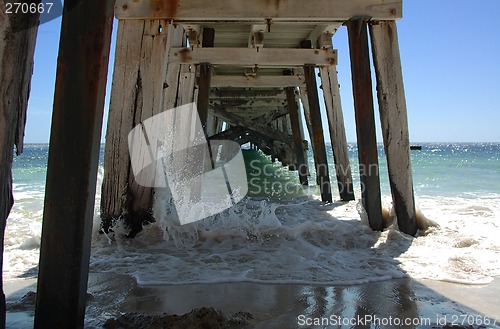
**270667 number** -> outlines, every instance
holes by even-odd
[[[52,8],[53,4],[49,2],[47,3],[38,3],[40,4],[32,3],[15,2],[13,3],[6,3],[5,9],[5,13],[10,14],[14,14],[21,13],[26,14],[30,13],[32,14],[37,13],[41,14],[46,13],[48,14]]]

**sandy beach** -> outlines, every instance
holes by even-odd
[[[89,295],[85,328],[101,328],[106,320],[131,312],[143,313],[148,315],[173,314],[184,314],[201,307],[212,307],[229,316],[239,312],[248,312],[251,316],[245,317],[248,323],[232,327],[261,328],[368,328],[372,327],[387,328],[499,328],[500,312],[495,301],[500,291],[500,279],[484,287],[425,280],[400,279],[353,286],[278,285],[270,284],[234,283],[155,286],[139,286],[130,277],[106,274],[91,273],[89,281]],[[36,282],[32,279],[7,282],[5,287],[8,303],[8,328],[31,328],[33,319],[33,296],[28,293],[36,290]],[[133,327],[139,328],[141,322],[135,322]],[[152,328],[144,323],[143,328]]]

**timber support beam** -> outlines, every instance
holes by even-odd
[[[165,21],[127,21],[119,20],[117,42],[110,102],[104,161],[104,175],[102,187],[101,208],[102,227],[105,232],[111,227],[116,219],[123,218],[132,236],[142,229],[143,224],[153,221],[152,214],[153,189],[137,184],[132,171],[128,146],[128,133],[138,124],[166,109],[171,109],[180,101],[193,102],[194,74],[184,66],[181,73],[181,65],[174,65],[167,71],[170,45],[183,46],[184,32],[181,26],[176,27]]]
[[[351,201],[355,199],[354,194],[351,170],[349,160],[347,142],[343,116],[340,97],[340,93],[336,67],[321,67],[320,71],[324,98],[327,115],[331,143],[335,165],[337,183],[341,200],[344,201]]]
[[[317,87],[315,69],[314,65],[304,65],[304,73],[306,81],[306,88],[308,101],[309,105],[311,126],[313,134],[310,138],[314,140],[315,151],[318,153],[315,156],[315,164],[318,183],[320,188],[321,198],[323,202],[332,202],[332,198],[326,150],[323,131]]]
[[[260,133],[269,137],[287,144],[293,142],[293,136],[285,132],[269,126],[268,124],[260,123],[258,119],[247,119],[232,113],[224,109],[218,109],[214,110],[214,115],[219,118],[232,125],[248,127]]]
[[[291,87],[286,88],[288,108],[289,113],[291,126],[292,130],[294,147],[296,163],[295,169],[298,170],[300,184],[306,186],[308,185],[308,169],[306,160],[304,156],[303,144],[303,140],[301,134],[301,130],[300,126],[302,123],[300,119],[298,104],[296,103],[295,92],[295,88]]]
[[[346,22],[348,33],[353,89],[358,150],[362,197],[363,205],[367,213],[369,222],[372,229],[378,231],[383,231],[381,199],[378,158],[376,139],[372,87],[371,70],[369,52],[367,24],[367,19],[363,18],[357,18]]]
[[[198,65],[198,71],[199,75],[198,80],[198,89],[197,106],[198,114],[205,132],[206,132],[208,116],[210,87],[212,72],[212,66],[209,62],[205,62]],[[215,30],[212,28],[203,28],[203,37],[202,46],[208,48],[212,48],[214,44]]]
[[[305,83],[303,75],[285,76],[261,75],[253,76],[249,75],[247,76],[225,75],[217,75],[212,77],[211,85],[212,87],[222,88],[226,87],[251,88],[255,87],[260,88],[293,87],[303,85]]]
[[[262,67],[270,66],[285,67],[299,67],[306,63],[310,63],[319,66],[328,66],[337,64],[337,51],[332,49],[320,52],[314,49],[299,49],[263,48],[258,51],[252,48],[224,48],[223,52],[218,48],[173,48],[170,60],[172,63],[185,64],[191,64],[210,63],[214,65],[219,65],[242,66],[253,67],[257,66]]]
[[[377,92],[385,151],[387,159],[391,191],[399,228],[404,233],[415,235],[417,231],[415,205],[412,178],[407,112],[397,32],[396,21],[381,21],[370,24],[372,47],[377,83]]]
[[[382,0],[337,0],[333,2],[329,0],[309,0],[305,7],[303,2],[292,0],[283,0],[279,2],[267,1],[260,1],[256,3],[243,0],[220,0],[216,1],[196,0],[176,0],[173,5],[168,1],[136,0],[116,0],[116,15],[118,19],[167,19],[184,22],[231,21],[243,21],[266,25],[266,19],[276,22],[286,22],[305,21],[320,22],[345,21],[356,16],[365,16],[380,20],[394,20],[402,18],[402,1],[394,0],[390,1]]]
[[[5,328],[6,314],[5,296],[3,292],[3,259],[5,226],[12,206],[14,202],[12,190],[12,165],[15,147],[18,156],[23,152],[23,143],[26,119],[26,113],[30,91],[31,78],[33,71],[34,52],[38,28],[39,15],[19,12],[6,14],[4,10],[0,13],[0,137],[0,274],[2,278],[0,282],[0,328]],[[8,1],[0,1],[2,9]]]
[[[87,294],[87,286],[95,195],[99,157],[100,142],[113,17],[113,3],[109,1],[93,0],[84,1],[66,0],[64,5],[57,70],[48,164],[40,253],[37,295],[34,328],[83,328]]]

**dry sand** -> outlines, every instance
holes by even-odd
[[[86,328],[100,328],[106,319],[117,317],[121,314],[129,312],[145,313],[149,315],[168,314],[184,314],[201,307],[211,307],[221,311],[228,316],[240,312],[248,312],[253,316],[245,318],[250,324],[231,327],[260,328],[370,328],[365,320],[371,317],[387,323],[379,328],[480,328],[481,324],[489,324],[481,328],[500,328],[493,325],[495,320],[500,320],[500,308],[497,306],[500,294],[500,279],[487,286],[470,286],[431,281],[417,281],[410,279],[403,279],[353,286],[272,285],[248,283],[204,284],[169,286],[139,286],[129,277],[96,273],[90,275]],[[34,280],[8,281],[5,286],[8,302],[8,328],[32,328],[33,314],[33,296],[29,295],[21,300],[26,293],[36,289]],[[412,325],[398,326],[399,319],[411,319],[421,324],[417,326]],[[322,326],[307,325],[313,321],[324,321]],[[463,326],[448,327],[453,321]],[[194,328],[191,324],[177,328]],[[338,322],[346,325],[337,326]]]

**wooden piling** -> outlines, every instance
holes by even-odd
[[[341,103],[339,85],[337,75],[337,71],[335,66],[329,67],[321,67],[320,69],[323,92],[329,128],[331,144],[334,158],[337,181],[340,197],[342,201],[351,201],[355,199],[353,188],[352,175],[349,160],[347,142]]]
[[[198,79],[198,89],[197,108],[200,119],[203,127],[206,129],[208,115],[210,84],[212,72],[210,63],[202,63],[198,65],[199,76]],[[213,47],[214,43],[215,31],[213,28],[203,28],[203,36],[202,47]]]
[[[301,102],[300,92],[299,88],[295,88],[295,101],[297,105],[298,109],[298,115],[299,121],[301,124],[299,125],[300,129],[300,134],[302,142],[302,151],[305,163],[306,163],[307,176],[311,175],[310,174],[309,169],[308,152],[309,146],[310,143],[306,140],[305,133],[304,125],[301,123],[305,122],[304,113],[304,112],[300,110],[300,106]]]
[[[351,66],[353,89],[359,161],[362,196],[363,204],[368,216],[371,228],[379,231],[383,230],[381,203],[380,181],[378,171],[378,156],[376,138],[372,89],[371,68],[370,63],[368,41],[367,22],[367,18],[356,18],[346,22],[348,32]]]
[[[178,102],[178,96],[180,80],[181,65],[170,63],[163,68],[165,69],[166,75],[164,83],[163,96],[163,106],[162,110],[169,110],[179,105]],[[165,55],[166,61],[167,63],[170,59],[171,55],[170,48],[174,47],[185,46],[185,34],[182,26],[170,24],[167,36],[167,47]],[[165,74],[163,71],[161,75]]]
[[[104,175],[102,188],[101,211],[102,227],[106,232],[116,219],[123,218],[130,231],[131,236],[141,230],[144,223],[152,221],[152,213],[153,189],[136,183],[131,167],[128,146],[128,133],[141,122],[167,109],[175,107],[177,101],[180,70],[180,65],[176,65],[166,77],[169,45],[182,45],[182,38],[184,34],[181,27],[174,27],[166,21],[156,21],[126,20],[119,21],[113,78],[106,141],[104,161]]]
[[[310,139],[314,139],[314,143],[317,153],[315,157],[316,163],[316,175],[319,180],[322,202],[332,202],[332,198],[326,150],[324,139],[320,109],[316,80],[315,67],[311,65],[304,65],[304,74],[308,98],[313,135]]]
[[[213,108],[209,108],[208,110],[207,125],[206,131],[207,133],[207,137],[211,136],[216,134],[218,123],[218,118],[215,116]]]
[[[414,236],[417,230],[414,195],[412,180],[407,112],[401,63],[398,40],[396,22],[392,21],[380,21],[370,24],[371,41],[376,75],[378,100],[385,151],[387,158],[390,186],[399,228],[403,232]]]
[[[296,168],[298,171],[300,184],[306,186],[308,185],[308,173],[306,159],[304,158],[303,145],[302,137],[300,131],[301,130],[300,125],[303,123],[300,121],[299,110],[296,102],[295,95],[295,87],[286,87],[287,101],[287,106],[288,108],[293,137],[296,162]]]
[[[299,93],[304,115],[304,119],[306,123],[306,126],[310,140],[313,156],[314,163],[316,164],[317,162],[316,156],[318,153],[313,137],[313,131],[311,117],[310,113],[309,102],[307,98],[307,92],[305,87],[299,87]],[[316,179],[316,185],[319,185],[319,181],[317,176]]]
[[[26,119],[26,112],[30,90],[30,85],[33,68],[33,62],[39,15],[20,12],[9,14],[0,12],[0,135],[0,278],[0,324],[0,328],[5,328],[6,313],[5,296],[3,292],[3,257],[5,225],[14,202],[12,192],[12,175],[11,171],[15,146],[17,155],[21,154],[23,150],[23,142]],[[3,9],[8,1],[0,1]]]
[[[101,133],[114,6],[112,1],[90,0],[86,1],[66,0],[64,4],[58,60],[49,153],[40,254],[37,295],[34,328],[83,328],[85,311],[93,216]]]

